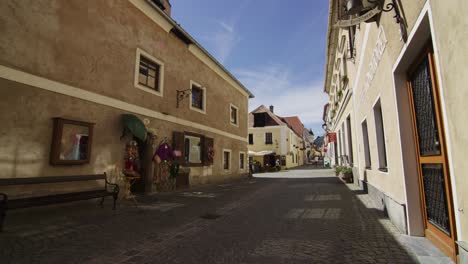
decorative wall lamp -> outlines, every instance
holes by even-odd
[[[400,31],[402,39],[406,42],[407,38],[407,32],[405,22],[401,15],[399,7],[396,0],[391,0],[391,2],[386,4],[385,7],[380,8],[379,6],[384,4],[386,0],[344,0],[345,2],[344,8],[347,15],[351,16],[356,15],[360,17],[350,19],[350,21],[338,23],[340,27],[349,26],[363,22],[368,22],[376,15],[382,12],[389,12],[393,10],[395,11],[394,17],[396,21],[400,26]]]
[[[328,133],[327,125],[325,122],[323,125],[322,123],[322,127],[326,133],[327,131]]]
[[[181,101],[185,98],[187,98],[190,94],[191,96],[192,90],[193,89],[188,89],[184,90],[176,90],[177,94],[176,96],[177,98],[177,103],[176,107],[179,108],[180,101]]]

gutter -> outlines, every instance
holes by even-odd
[[[324,92],[328,94],[329,92],[329,88],[330,80],[332,75],[334,63],[330,65],[330,61],[334,61],[335,56],[336,52],[336,43],[337,35],[338,31],[333,25],[335,10],[335,0],[330,0],[329,16],[327,34],[326,56],[325,73]]]
[[[218,66],[231,78],[249,95],[249,98],[253,98],[255,97],[239,80],[235,77],[217,60],[205,49],[188,33],[171,17],[169,16],[158,7],[150,0],[146,0],[147,3],[154,7],[157,12],[161,15],[169,22],[174,26],[178,32],[177,33],[173,32],[177,35],[181,33],[185,43],[190,44],[190,42],[195,45],[202,51]]]

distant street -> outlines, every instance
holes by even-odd
[[[380,210],[374,209],[367,196],[349,188],[335,176],[332,170],[297,169],[284,172],[256,175],[269,178],[253,178],[225,184],[207,186],[170,194],[159,194],[148,197],[138,197],[139,209],[127,200],[113,213],[109,199],[103,210],[92,201],[9,212],[4,231],[0,236],[0,263],[412,263],[434,261],[429,263],[449,263],[447,259],[426,240],[401,235]]]

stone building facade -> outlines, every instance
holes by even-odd
[[[328,142],[329,157],[335,165],[346,163],[353,168],[355,183],[366,189],[400,230],[413,236],[426,236],[444,252],[455,260],[467,264],[468,217],[463,213],[468,189],[464,175],[467,168],[464,159],[468,141],[463,132],[467,127],[463,101],[468,97],[468,90],[462,87],[468,80],[465,73],[468,54],[464,45],[468,39],[466,14],[468,8],[459,1],[420,0],[416,1],[382,1],[376,5],[366,1],[330,1],[330,10],[328,34],[326,80],[324,90],[330,97],[323,116],[329,133],[337,133],[337,143]]]
[[[163,142],[168,142],[182,157],[182,166],[190,169],[189,184],[200,184],[247,176],[248,166],[239,166],[247,161],[248,99],[254,96],[228,71],[170,17],[170,1],[131,0],[127,1],[36,1],[22,0],[18,1],[1,1],[0,6],[0,99],[0,118],[2,125],[0,132],[0,178],[90,174],[106,172],[109,178],[119,181],[124,164],[126,144],[131,136],[121,138],[123,127],[121,118],[123,114],[131,114],[141,120],[153,137],[151,153]],[[51,165],[49,158],[53,129],[53,117],[94,123],[94,129],[91,155],[88,163],[70,166]]]

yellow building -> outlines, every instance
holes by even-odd
[[[303,129],[303,125],[297,117],[279,117],[273,113],[273,105],[269,109],[262,105],[249,114],[249,145],[248,145],[250,161],[255,163],[259,163],[261,167],[267,170],[276,166],[277,159],[282,169],[293,168],[304,164],[304,156],[305,151],[304,144],[304,140],[302,134],[296,133],[292,126],[288,123],[288,119],[291,124],[291,119],[297,119]]]

